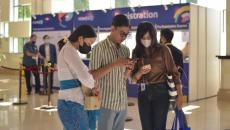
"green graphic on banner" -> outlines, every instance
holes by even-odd
[[[197,4],[197,0],[187,0],[188,3],[193,3]]]

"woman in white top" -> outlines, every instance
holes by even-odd
[[[60,83],[60,87],[58,103],[58,110],[59,116],[63,124],[65,130],[89,130],[89,124],[87,114],[84,110],[84,98],[83,93],[81,87],[83,85],[91,89],[94,95],[98,95],[99,93],[98,89],[95,86],[95,82],[92,75],[89,73],[89,69],[87,67],[83,62],[78,53],[78,52],[85,54],[89,53],[91,49],[91,45],[95,42],[96,38],[96,34],[92,27],[88,25],[81,25],[69,36],[66,44],[62,48],[58,56],[58,76]]]

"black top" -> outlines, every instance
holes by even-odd
[[[175,63],[178,68],[178,66],[181,67],[183,70],[183,55],[181,51],[177,48],[171,44],[166,45],[168,46],[171,51],[171,53],[173,57]],[[181,73],[181,77],[183,73],[181,69],[179,69],[179,72]]]

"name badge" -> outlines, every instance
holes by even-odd
[[[141,89],[141,92],[145,91],[145,86],[146,88],[145,83],[141,83],[140,85]]]

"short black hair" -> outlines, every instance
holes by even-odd
[[[80,25],[75,31],[71,33],[71,34],[68,38],[68,40],[72,43],[76,42],[81,35],[83,38],[92,38],[97,37],[95,30],[89,25]]]
[[[173,38],[174,34],[173,31],[167,28],[163,29],[162,29],[160,33],[160,35],[165,37],[166,41],[167,42],[171,42]]]
[[[112,21],[112,25],[115,27],[120,27],[125,26],[126,27],[130,27],[130,23],[128,19],[125,15],[121,14],[119,14],[115,16],[114,17]]]
[[[47,35],[45,35],[44,34],[43,39],[46,39],[50,37]]]
[[[31,34],[30,39],[37,36],[36,34]]]

